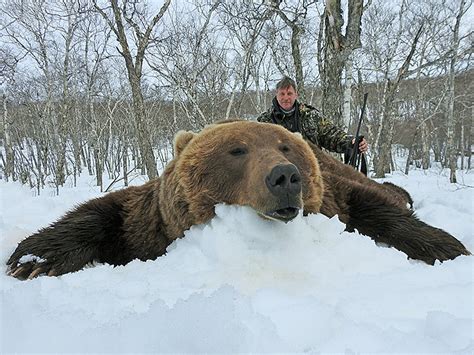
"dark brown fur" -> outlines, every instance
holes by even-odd
[[[407,207],[407,208],[411,209],[413,208],[413,204],[414,202],[410,194],[406,190],[401,187],[390,182],[383,182],[382,187],[386,189],[389,193],[394,195],[394,197],[399,199],[403,204],[404,202]]]
[[[159,190],[160,180],[156,179],[138,187],[132,187],[107,194],[103,197],[91,200],[70,211],[58,221],[39,231],[22,241],[6,263],[10,266],[12,275],[21,279],[27,278],[34,272],[33,277],[45,273],[51,276],[77,271],[93,261],[98,261],[116,265],[124,265],[136,258],[143,260],[153,259],[165,253],[167,246],[172,242],[167,237],[163,227],[163,223],[159,209],[159,202],[155,193]],[[30,254],[46,260],[42,263],[30,262],[18,265],[20,257]],[[144,238],[143,235],[152,235],[154,238]]]
[[[384,243],[404,252],[411,259],[422,260],[429,264],[433,264],[437,260],[443,261],[455,258],[460,255],[469,255],[470,253],[461,242],[443,230],[430,226],[418,219],[413,212],[407,208],[407,203],[412,205],[411,195],[400,187],[391,183],[390,185],[380,184],[369,179],[349,166],[341,163],[312,144],[313,151],[318,159],[325,184],[325,192],[321,212],[327,216],[331,217],[338,213],[340,220],[346,224],[347,230],[352,231],[356,229],[363,234],[369,236],[377,242]]]
[[[349,230],[356,229],[378,241],[391,245],[404,252],[411,258],[423,260],[432,265],[436,259],[443,261],[469,253],[460,242],[446,232],[422,223],[406,207],[406,200],[395,193],[334,159],[316,147],[311,147],[301,138],[276,125],[241,121],[210,126],[198,134],[182,131],[175,140],[175,159],[169,163],[162,176],[139,187],[130,187],[84,203],[48,227],[41,230],[22,241],[7,262],[9,274],[20,279],[31,278],[44,274],[58,275],[79,270],[95,260],[121,266],[136,258],[142,260],[154,259],[166,252],[166,248],[174,239],[182,237],[185,231],[195,224],[204,223],[214,216],[214,205],[220,203],[246,205],[265,215],[267,211],[283,208],[286,200],[304,209],[305,214],[321,212],[332,218],[336,213]],[[301,176],[301,191],[283,199],[269,192],[265,182],[274,166],[290,164],[296,167]],[[21,257],[29,254],[45,259],[23,263],[19,262]],[[231,154],[236,149],[245,149],[245,154]]]

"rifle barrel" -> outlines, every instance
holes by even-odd
[[[354,168],[358,168],[357,159],[358,161],[357,157],[361,157],[360,156],[359,148],[358,147],[360,138],[360,131],[361,125],[365,111],[367,101],[368,93],[364,93],[363,103],[356,133],[354,141],[354,145],[351,156],[349,160],[349,164],[353,166]]]
[[[358,137],[360,132],[361,125],[365,111],[367,101],[368,93],[365,93],[364,95],[362,108],[361,111],[360,118],[358,124],[357,130],[356,133],[356,137]]]

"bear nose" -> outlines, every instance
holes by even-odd
[[[297,194],[301,192],[301,176],[296,166],[292,164],[280,164],[275,166],[267,176],[266,179],[266,184],[271,193],[278,196],[289,194]]]

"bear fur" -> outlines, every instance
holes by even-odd
[[[197,224],[205,223],[215,215],[214,206],[219,203],[250,206],[262,217],[286,222],[292,219],[302,210],[304,214],[321,213],[329,217],[337,215],[350,231],[355,229],[379,242],[386,243],[406,253],[410,258],[422,260],[430,264],[469,254],[463,244],[448,233],[419,221],[407,207],[409,195],[401,187],[386,187],[373,181],[303,140],[299,134],[294,134],[277,125],[245,121],[232,121],[210,125],[198,133],[180,132],[176,135],[174,145],[175,156],[160,177],[138,187],[129,187],[86,202],[68,213],[56,222],[21,241],[7,263],[9,274],[20,279],[32,278],[42,275],[54,276],[76,271],[95,261],[121,266],[134,259],[147,260],[156,258],[164,254],[169,244],[184,235],[184,231]]]

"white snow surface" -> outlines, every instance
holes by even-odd
[[[48,190],[38,197],[28,188],[15,183],[0,182],[1,203],[0,228],[0,288],[1,294],[0,353],[163,353],[310,352],[333,353],[435,353],[474,354],[473,318],[473,256],[464,256],[433,266],[408,260],[404,254],[392,248],[377,246],[370,238],[354,233],[344,232],[344,226],[335,218],[329,219],[322,215],[300,216],[288,224],[264,220],[247,207],[218,205],[216,209],[216,217],[207,224],[192,227],[184,237],[171,245],[166,255],[154,261],[134,261],[123,267],[98,264],[78,272],[57,277],[41,277],[28,281],[19,281],[6,275],[5,263],[19,241],[55,220],[76,204],[101,195],[93,185],[91,177],[80,177],[78,188],[64,187],[58,197]],[[407,189],[413,197],[417,214],[423,221],[448,231],[464,243],[469,250],[474,251],[474,173],[458,173],[459,184],[449,184],[446,171],[432,169],[428,172],[411,171],[409,175],[395,174],[386,179]]]

